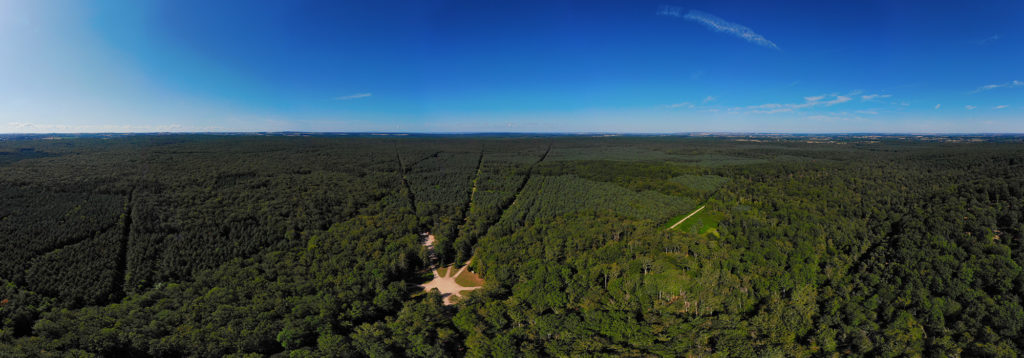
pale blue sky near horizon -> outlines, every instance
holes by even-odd
[[[702,1],[433,1],[411,2],[349,1],[140,1],[0,0],[0,133],[218,131],[559,132],[765,132],[1024,133],[1024,13],[1024,1],[920,2],[865,1],[861,2],[800,1],[783,3]]]

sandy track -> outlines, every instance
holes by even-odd
[[[453,267],[448,269],[445,276],[441,276],[436,268],[436,264],[431,267],[435,267],[432,271],[434,279],[420,286],[427,292],[433,289],[437,289],[441,294],[445,305],[450,305],[455,304],[453,297],[461,297],[461,293],[482,288],[482,286],[470,287],[460,286],[454,279],[466,270],[471,262],[471,258],[457,271]],[[424,244],[431,252],[431,260],[434,261],[433,248],[435,240],[434,236],[428,233],[425,233],[426,238]]]
[[[669,228],[669,230],[673,229],[685,221],[705,208],[706,205],[704,205],[694,211],[685,217],[680,220]]]

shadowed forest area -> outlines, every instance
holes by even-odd
[[[1024,142],[1021,137],[695,136],[415,135],[130,135],[45,138],[25,136],[0,141],[0,356],[204,356],[372,357],[603,356],[967,356],[1014,357],[1024,353],[1024,214]],[[439,267],[465,264],[482,278],[483,288],[466,291],[455,305],[443,305],[441,296],[418,287],[432,278],[430,256],[419,236],[426,231],[436,236],[432,254]],[[703,205],[703,209],[673,229],[668,228]]]

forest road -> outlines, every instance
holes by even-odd
[[[467,269],[472,260],[467,260],[461,268],[456,271],[454,265],[445,271],[445,276],[441,276],[438,271],[438,266],[434,251],[435,237],[428,232],[421,235],[425,240],[423,244],[429,251],[432,271],[434,279],[419,286],[425,291],[429,291],[436,288],[442,294],[444,305],[451,305],[455,303],[453,297],[461,297],[461,292],[482,288],[482,286],[465,287],[456,282],[456,278]]]
[[[669,228],[669,230],[673,229],[677,226],[684,222],[686,220],[699,212],[704,209],[706,205],[703,205],[685,217],[680,220]]]

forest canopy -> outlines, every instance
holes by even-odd
[[[968,356],[1013,357],[1024,354],[1024,141],[1021,137],[779,136],[641,136],[607,137],[530,135],[289,135],[113,135],[0,138],[0,356],[287,356],[291,357],[600,356]],[[439,291],[423,292],[433,267],[468,264],[484,286],[461,294],[450,306]],[[428,251],[424,232],[437,239]]]

